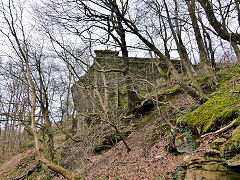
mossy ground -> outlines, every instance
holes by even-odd
[[[227,124],[232,120],[237,118],[238,123],[239,125],[240,119],[239,115],[240,111],[239,103],[240,97],[239,93],[235,93],[240,91],[240,84],[235,83],[240,77],[240,67],[234,67],[218,74],[219,76],[219,90],[209,100],[192,112],[179,118],[177,123],[181,125],[186,124],[192,129],[197,131],[199,134],[203,134],[207,132],[215,130],[221,126]]]

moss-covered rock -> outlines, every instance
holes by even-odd
[[[225,138],[219,138],[215,139],[212,143],[211,141],[210,146],[212,149],[216,149],[216,150],[220,149],[220,146],[227,141]]]
[[[230,140],[229,140],[221,146],[221,150],[224,156],[226,157],[230,157],[236,154],[240,153],[240,132],[237,132],[240,130],[240,126],[238,127],[237,127],[235,131],[237,131]]]
[[[240,74],[240,67],[238,66],[234,66],[236,67],[233,67],[224,71],[220,71],[217,73],[219,82],[218,87],[220,87],[230,80],[235,76]]]
[[[32,151],[28,156],[22,158],[6,179],[26,179],[33,180],[40,175],[44,175],[44,177],[42,178],[37,178],[40,179],[46,179],[46,180],[50,179],[51,175],[52,172],[46,168],[44,169],[41,164],[37,159],[37,155],[36,153]],[[0,178],[1,180],[1,176]]]
[[[236,83],[240,77],[240,67],[235,67],[228,70],[219,75],[220,88],[209,100],[192,112],[179,118],[177,124],[182,125],[188,124],[186,125],[194,130],[197,130],[198,134],[203,134],[207,132],[213,131],[217,129],[221,126],[228,124],[232,120],[237,118],[238,125],[240,121],[240,110],[239,103],[240,97],[238,92],[240,91],[240,84]]]

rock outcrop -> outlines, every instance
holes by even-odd
[[[240,179],[240,175],[237,171],[233,171],[227,165],[226,160],[220,157],[210,157],[200,156],[196,157],[186,156],[182,164],[178,169],[178,180],[221,180]],[[231,162],[231,166],[238,164],[238,160]]]

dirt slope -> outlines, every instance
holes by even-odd
[[[101,155],[93,156],[89,157],[89,163],[87,167],[84,172],[88,179],[94,179],[98,178],[103,179],[109,178],[110,179],[158,179],[161,177],[171,177],[171,173],[174,169],[179,164],[182,159],[184,155],[175,156],[167,152],[165,148],[166,144],[169,140],[165,137],[162,137],[156,144],[152,145],[152,139],[154,135],[155,130],[157,121],[152,122],[138,130],[134,132],[127,138],[127,142],[130,147],[133,151],[127,152],[126,148],[122,142],[118,144],[110,150],[106,152]],[[83,173],[81,168],[74,171],[81,174]]]
[[[21,161],[27,157],[32,156],[35,152],[35,151],[31,149],[32,150],[29,150],[23,153],[19,154],[15,156],[10,160],[4,163],[0,166],[0,179],[2,180],[6,179],[10,179],[15,178],[13,177],[11,178],[11,172],[15,171],[14,170]]]

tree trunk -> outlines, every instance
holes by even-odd
[[[197,20],[197,18],[195,14],[195,2],[194,0],[188,1],[186,0],[186,3],[188,7],[188,12],[189,10],[191,20],[198,46],[199,53],[200,57],[200,61],[201,69],[202,69],[204,74],[209,78],[212,84],[217,84],[217,78],[214,73],[209,61],[208,60],[206,51],[204,45],[200,30]]]
[[[164,2],[166,10],[168,22],[173,35],[174,39],[176,43],[178,52],[180,56],[182,62],[184,66],[188,76],[192,82],[195,86],[198,92],[205,98],[207,98],[206,94],[203,91],[201,87],[195,79],[193,73],[191,69],[191,66],[187,51],[182,41],[182,39],[179,30],[177,30],[177,33],[175,32],[174,27],[171,20],[167,5],[165,0],[164,1]],[[177,17],[178,12],[175,12],[175,16]],[[175,4],[177,7],[177,3],[175,0]],[[178,28],[180,27],[175,27]],[[176,21],[178,21],[177,19]],[[177,22],[176,24],[178,24]]]
[[[50,169],[60,174],[64,177],[69,180],[74,180],[79,179],[81,178],[72,174],[72,173],[58,165],[55,164],[51,161],[46,158],[45,157],[42,151],[41,146],[39,142],[38,132],[37,131],[35,118],[36,104],[36,91],[34,82],[32,79],[29,66],[29,63],[27,59],[25,59],[27,70],[27,75],[28,79],[27,79],[30,83],[31,88],[32,92],[31,111],[31,129],[33,133],[34,138],[35,146],[38,156],[39,160],[46,166]]]
[[[117,22],[111,22],[115,25],[116,31],[120,38],[119,44],[121,49],[123,59],[123,63],[124,67],[125,70],[123,74],[125,81],[127,91],[128,101],[128,106],[131,113],[135,113],[135,108],[138,104],[140,100],[136,92],[134,91],[133,86],[133,82],[131,77],[129,73],[129,59],[127,47],[125,30],[122,24],[123,19],[122,18],[119,13],[121,13],[120,12],[116,3],[117,2],[111,2],[114,4],[112,4],[116,14],[116,18]]]
[[[77,117],[76,117],[72,119],[72,136],[76,135],[78,126],[78,122]]]
[[[240,44],[240,34],[238,33],[229,33],[226,26],[225,26],[219,22],[215,15],[214,10],[212,4],[208,1],[210,0],[198,0],[198,1],[204,9],[208,20],[211,25],[217,33],[221,38],[227,41],[237,43],[235,44]],[[238,12],[239,10],[238,5],[237,7]],[[240,20],[240,17],[238,13],[238,17]],[[239,4],[235,4],[237,5]],[[240,25],[240,22],[239,23]]]
[[[237,58],[238,62],[240,62],[240,50],[237,44],[233,42],[231,42],[231,44],[233,48]]]
[[[125,18],[124,17],[124,21],[126,25],[127,26],[128,26],[134,34],[138,36],[141,41],[146,45],[148,46],[148,48],[155,52],[158,57],[166,63],[168,67],[170,72],[171,72],[173,76],[177,81],[181,87],[195,99],[200,102],[204,102],[205,101],[209,99],[201,95],[195,90],[185,83],[181,76],[178,73],[176,69],[175,69],[173,64],[171,60],[161,53],[161,51],[157,49],[155,45],[147,40],[147,39],[142,36],[137,28],[133,22]]]

